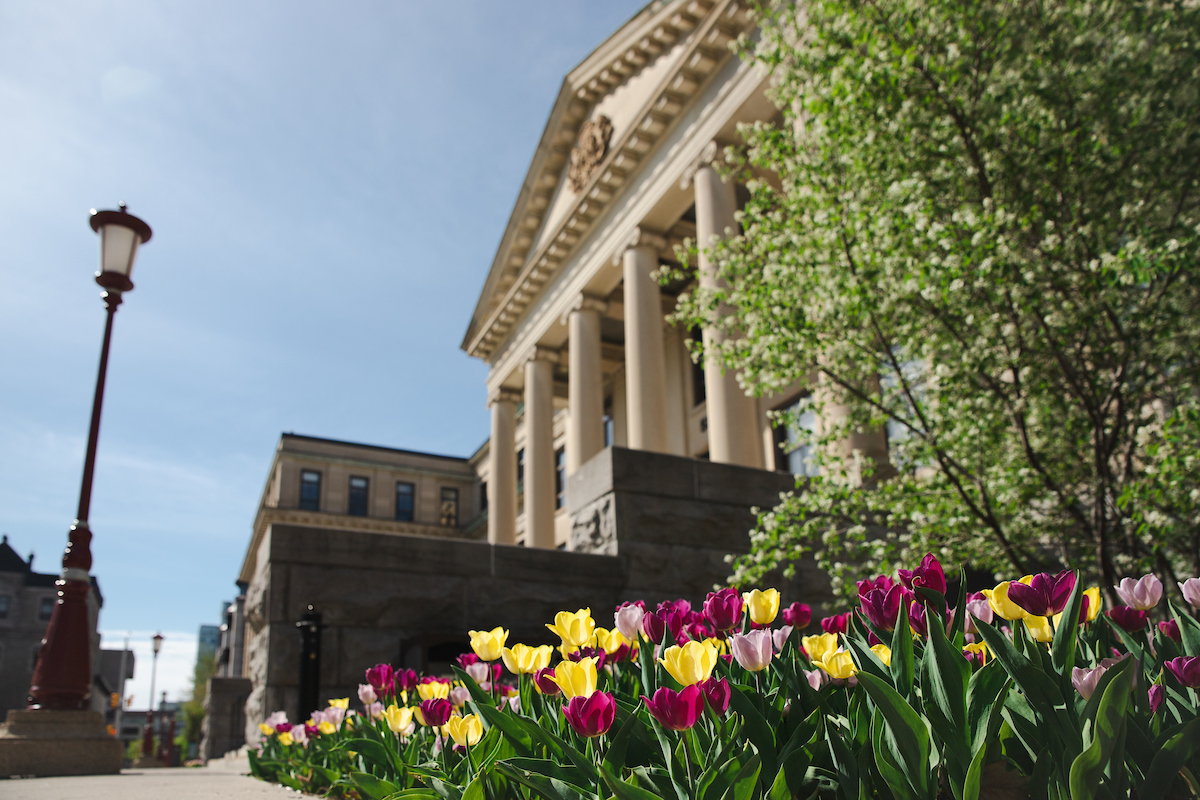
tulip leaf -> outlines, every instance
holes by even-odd
[[[1089,800],[1094,797],[1111,760],[1116,760],[1118,754],[1123,751],[1126,721],[1126,711],[1135,674],[1132,660],[1126,660],[1109,671],[1116,673],[1104,691],[1092,730],[1092,742],[1073,760],[1069,774],[1069,785],[1072,800]]]
[[[914,679],[913,635],[904,603],[901,603],[896,624],[891,641],[891,662],[890,667],[892,680],[899,693],[907,697],[911,695]]]
[[[930,743],[928,730],[925,724],[904,698],[900,696],[890,684],[867,672],[858,674],[859,685],[865,688],[885,721],[892,735],[891,741],[895,746],[900,768],[918,797],[923,798],[930,796],[929,787]]]
[[[885,783],[897,800],[920,800],[921,797],[911,784],[905,772],[902,761],[904,757],[900,752],[895,737],[885,721],[881,709],[877,706],[873,715],[871,725],[871,740],[875,761],[875,765]]]
[[[758,755],[754,755],[746,761],[734,778],[723,796],[721,800],[750,800],[757,787],[758,779],[762,766],[762,758]]]
[[[393,751],[376,740],[361,738],[343,740],[337,746],[340,750],[357,752],[368,765],[374,766],[397,773],[401,772],[400,767],[395,763]]]
[[[972,759],[968,736],[965,694],[970,675],[970,666],[960,651],[951,646],[941,625],[930,624],[929,629],[930,645],[925,649],[922,676],[924,695],[926,699],[925,711],[931,722],[940,719],[944,724],[941,730],[935,730],[946,746],[959,781],[964,779]],[[935,707],[938,713],[931,713]]]
[[[985,745],[992,737],[989,732],[993,719],[999,716],[999,710],[1003,707],[1010,681],[1001,664],[993,658],[969,678],[966,696],[967,726],[970,737],[969,746],[974,751]]]
[[[619,774],[620,769],[624,767],[626,762],[626,755],[630,738],[635,728],[643,724],[636,713],[628,713],[627,717],[612,739],[604,758],[604,764],[610,769]]]
[[[968,594],[965,568],[961,567],[959,571],[957,601],[952,625],[947,637],[961,648],[967,615],[966,606]]]
[[[1168,599],[1169,606],[1178,624],[1181,637],[1181,642],[1185,655],[1192,657],[1200,656],[1200,623],[1190,613],[1176,605],[1173,600]]]
[[[812,760],[806,749],[798,748],[784,756],[779,770],[765,800],[790,800],[799,794],[807,776],[807,772]]]
[[[388,796],[385,800],[436,800],[440,797],[437,793],[430,789],[421,787],[417,787],[398,791],[393,794]]]
[[[745,720],[746,735],[757,750],[762,760],[763,771],[769,775],[773,775],[776,768],[776,744],[773,731],[750,698],[748,688],[735,684],[731,684],[731,705]]]
[[[887,669],[875,653],[871,650],[866,638],[857,632],[845,635],[844,640],[853,655],[858,671],[867,671],[879,678],[891,682],[891,678]]]
[[[1168,740],[1154,756],[1147,771],[1145,780],[1137,792],[1140,800],[1162,800],[1173,786],[1180,771],[1200,748],[1200,719],[1194,719]]]
[[[1054,636],[1052,648],[1052,662],[1054,671],[1068,680],[1072,669],[1075,665],[1075,654],[1079,626],[1078,622],[1083,596],[1083,583],[1078,572],[1076,572],[1074,585]]]
[[[546,800],[590,800],[593,794],[559,779],[548,777],[540,772],[516,767],[509,761],[499,761],[495,766],[497,771],[528,788]]]
[[[602,766],[601,773],[604,782],[610,789],[617,800],[664,800],[660,795],[642,788],[625,783],[608,770]]]
[[[462,794],[462,800],[486,800],[485,790],[483,786],[484,778],[481,774],[471,781]]]
[[[505,760],[505,763],[511,766],[515,769],[540,774],[547,778],[553,778],[571,784],[582,786],[587,784],[586,776],[574,765],[562,764],[552,759],[514,757]]]
[[[374,800],[382,800],[398,791],[398,787],[394,784],[370,774],[361,772],[351,772],[350,778],[361,791]]]
[[[522,755],[530,757],[533,753],[531,736],[521,723],[522,717],[501,711],[487,703],[480,704],[476,703],[476,708],[479,714],[489,723],[499,729],[508,739],[511,745]]]
[[[995,657],[1002,665],[1029,700],[1043,719],[1057,719],[1054,707],[1064,702],[1057,684],[1042,669],[1016,650],[1012,642],[994,626],[976,619],[976,628]],[[1015,628],[1019,629],[1024,626],[1016,625]]]

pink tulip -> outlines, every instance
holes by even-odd
[[[743,614],[743,599],[736,589],[728,587],[715,592],[709,593],[703,605],[703,615],[717,631],[730,631],[741,622]]]
[[[1190,578],[1186,580],[1178,583],[1181,592],[1188,603],[1195,608],[1200,609],[1200,578]]]
[[[731,697],[731,688],[727,679],[718,679],[711,677],[700,684],[701,692],[706,703],[713,712],[719,716],[724,714],[728,708]]]
[[[470,692],[465,686],[455,686],[450,690],[449,697],[452,704],[457,707],[465,705],[470,699]]]
[[[1064,608],[1076,581],[1074,573],[1070,571],[1063,571],[1054,576],[1042,572],[1034,576],[1029,585],[1014,581],[1009,584],[1008,597],[1012,602],[1033,616],[1045,617],[1060,613]]]
[[[765,630],[753,630],[745,634],[735,634],[730,641],[730,649],[734,657],[742,667],[752,672],[758,672],[766,668],[772,659],[773,653],[773,643],[771,633]]]
[[[612,695],[605,692],[597,691],[586,697],[579,695],[572,698],[564,707],[564,715],[576,733],[586,738],[592,738],[607,732],[615,719],[616,702]]]
[[[383,713],[384,707],[381,702],[375,701],[365,706],[365,714],[372,719],[377,719],[381,717]]]
[[[1161,600],[1163,589],[1162,583],[1157,576],[1151,573],[1144,576],[1136,581],[1127,577],[1122,579],[1115,588],[1118,595],[1126,605],[1136,609],[1146,611],[1154,608]]]
[[[473,679],[478,684],[482,684],[488,681],[490,671],[487,664],[481,661],[477,661],[467,665],[463,668],[465,673]]]
[[[823,673],[821,669],[811,671],[807,670],[802,670],[806,680],[810,686],[815,691],[819,691],[823,682]]]
[[[340,726],[346,715],[346,709],[335,706],[330,706],[324,710],[324,719],[335,726]]]
[[[618,609],[615,615],[615,625],[624,638],[632,642],[636,642],[642,630],[642,621],[645,614],[645,609],[637,605],[629,604]]]
[[[367,706],[375,702],[379,699],[374,688],[369,684],[360,684],[358,687],[358,696],[363,705]]]
[[[866,579],[855,582],[856,584],[859,596],[863,596],[868,592],[875,589],[879,589],[885,592],[895,585],[895,581],[890,577],[883,575],[879,575],[872,579]]]
[[[805,603],[795,602],[781,610],[782,621],[787,625],[800,630],[807,628],[811,621],[812,615],[811,607]]]
[[[1072,668],[1072,685],[1085,700],[1090,699],[1095,690],[1098,683],[1107,670],[1103,665],[1090,669]]]
[[[824,618],[819,622],[822,628],[825,633],[835,633],[842,634],[847,632],[849,626],[850,612]]]
[[[302,746],[306,745],[309,739],[305,725],[296,725],[291,731],[293,742]]]
[[[506,701],[511,711],[519,714],[521,711],[521,707],[520,696],[516,694],[508,697]]]
[[[994,612],[987,598],[980,593],[976,593],[966,604],[967,613],[966,627],[966,631],[971,633],[975,632],[974,620],[977,619],[987,624],[992,624],[994,617]]]
[[[700,686],[690,684],[678,693],[666,687],[659,688],[652,699],[643,695],[642,699],[653,717],[665,728],[676,731],[686,730],[693,727],[703,712],[704,702]]]
[[[926,553],[916,570],[898,570],[898,575],[902,583],[910,590],[923,587],[945,594],[947,586],[943,568],[932,553]]]
[[[1190,688],[1200,688],[1200,656],[1195,657],[1180,657],[1165,662],[1164,667],[1184,686]]]
[[[779,629],[772,632],[772,640],[774,648],[777,653],[782,651],[793,631],[792,625],[785,625]]]

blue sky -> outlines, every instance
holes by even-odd
[[[483,366],[458,347],[530,158],[565,73],[642,6],[641,0],[440,3],[434,2],[28,2],[0,0],[0,491],[0,527],[20,553],[36,552],[35,569],[55,572],[75,508],[104,314],[93,274],[99,250],[86,213],[124,201],[155,229],[135,268],[133,290],[117,314],[91,516],[94,568],[106,599],[100,623],[114,647],[129,629],[140,640],[161,629],[173,645],[158,682],[174,696],[184,688],[197,625],[216,621],[220,601],[230,598],[277,437],[284,431],[467,456],[487,435]]]

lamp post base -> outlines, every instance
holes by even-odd
[[[112,774],[119,773],[124,749],[120,741],[108,733],[102,714],[98,712],[19,709],[8,711],[6,724],[0,726],[0,776],[26,775],[49,776]]]

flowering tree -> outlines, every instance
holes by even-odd
[[[760,8],[762,36],[751,55],[771,71],[783,122],[745,129],[746,148],[726,155],[752,191],[741,217],[742,232],[713,248],[726,287],[685,296],[678,319],[730,331],[718,355],[756,393],[770,393],[800,380],[813,391],[800,408],[841,422],[799,436],[814,447],[819,473],[762,518],[752,553],[737,562],[736,583],[748,583],[810,550],[838,578],[849,563],[889,569],[931,548],[952,562],[1017,573],[1082,566],[1110,587],[1124,574],[1154,570],[1168,579],[1200,570],[1200,494],[1194,489],[1200,426],[1199,192],[1200,120],[1196,98],[1200,10],[1183,2],[952,2],[945,0],[819,0]],[[887,429],[890,464],[873,466],[834,446],[853,431]]]

